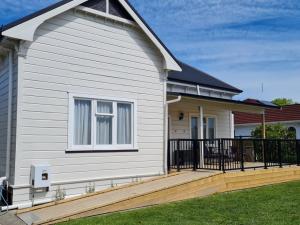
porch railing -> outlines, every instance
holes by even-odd
[[[168,145],[168,169],[176,169],[178,172],[182,169],[204,169],[225,171],[230,170],[240,170],[260,168],[267,168],[276,166],[281,167],[285,165],[296,165],[300,166],[300,140],[267,139],[170,139]]]

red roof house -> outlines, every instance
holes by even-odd
[[[274,108],[269,108],[265,110],[265,118],[266,124],[280,123],[289,128],[296,130],[297,138],[300,137],[300,104],[295,104],[291,105],[284,106],[278,109]],[[235,136],[250,136],[252,130],[258,125],[262,124],[262,116],[257,114],[253,114],[238,112],[234,112],[235,132]],[[260,101],[253,99],[247,99],[246,102],[253,102],[257,103]]]

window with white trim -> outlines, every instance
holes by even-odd
[[[204,117],[203,120],[203,135],[204,139],[215,139],[216,137],[216,121],[215,117]]]
[[[204,116],[203,119],[203,138],[206,139],[215,139],[216,137],[216,117],[210,116]],[[196,139],[200,138],[200,118],[198,115],[194,115],[190,117],[190,135],[192,139]]]
[[[70,117],[71,132],[69,131],[71,142],[68,147],[75,150],[111,150],[134,149],[134,130],[135,124],[134,111],[134,102],[132,101],[101,99],[78,97],[72,96],[70,102],[71,106]]]

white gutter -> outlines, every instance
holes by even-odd
[[[10,49],[9,52],[9,68],[8,93],[8,110],[7,129],[7,139],[6,158],[6,178],[8,179],[10,175],[10,164],[11,146],[11,131],[12,113],[12,95],[13,71],[13,50]]]

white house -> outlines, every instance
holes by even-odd
[[[1,33],[0,54],[0,105],[0,176],[4,183],[12,206],[21,208],[54,200],[59,196],[72,196],[86,193],[88,189],[99,190],[167,173],[167,138],[205,138],[234,137],[234,131],[232,111],[263,113],[265,107],[258,104],[240,102],[232,99],[240,90],[196,69],[178,61],[174,57],[126,0],[65,0],[8,25],[4,27]]]

